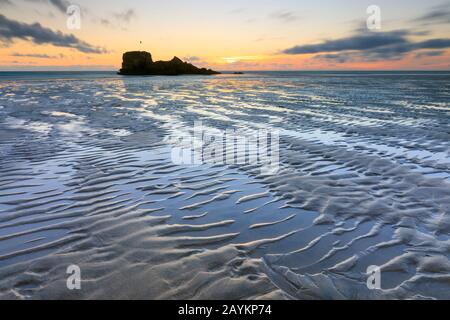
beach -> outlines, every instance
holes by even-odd
[[[0,73],[0,299],[450,299],[450,72],[325,72],[256,72],[240,75],[123,77],[110,72],[59,72]],[[205,130],[218,134],[230,129],[250,134],[262,128],[279,136],[277,172],[265,172],[259,163],[174,163],[173,150],[180,137],[190,136],[199,121]],[[81,273],[81,290],[67,290],[67,268],[71,265],[79,266]],[[367,284],[369,266],[379,266],[382,277],[381,288],[372,291]]]

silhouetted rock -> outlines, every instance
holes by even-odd
[[[126,52],[123,56],[122,68],[120,69],[119,74],[124,75],[180,75],[184,74],[201,75],[208,75],[221,74],[218,72],[204,68],[198,68],[191,64],[183,61],[177,57],[175,57],[169,61],[159,61],[153,62],[151,54],[143,51],[135,51],[131,52]]]

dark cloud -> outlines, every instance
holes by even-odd
[[[431,10],[423,15],[413,20],[415,22],[419,22],[425,25],[436,24],[440,24],[444,23],[445,24],[450,23],[450,2],[448,2],[431,8]]]
[[[320,60],[325,60],[328,62],[338,63],[338,64],[350,62],[370,62],[390,60],[399,60],[404,56],[395,55],[388,53],[378,53],[374,52],[366,53],[352,51],[350,52],[345,52],[333,54],[324,54],[316,55],[313,59]]]
[[[38,54],[26,54],[16,53],[17,52],[10,54],[10,56],[19,57],[28,57],[32,58],[49,59],[55,59],[64,58],[64,55],[62,54],[56,55]]]
[[[60,11],[64,13],[66,13],[67,9],[70,5],[71,4],[67,1],[61,0],[49,0],[50,4],[51,4],[55,7]]]
[[[419,59],[425,57],[432,57],[441,56],[446,52],[443,50],[436,50],[432,51],[425,51],[419,52],[414,56]]]
[[[54,31],[45,27],[38,23],[28,24],[9,19],[0,13],[0,41],[7,44],[17,39],[19,39],[31,41],[36,44],[50,44],[59,47],[71,48],[86,53],[97,53],[95,54],[106,53],[105,49],[93,46],[79,39],[73,35],[65,34],[59,31]]]
[[[330,40],[317,44],[296,46],[283,51],[283,53],[290,54],[309,54],[325,52],[333,52],[349,50],[367,50],[385,46],[403,43],[408,43],[404,36],[408,33],[405,31],[395,31],[391,32],[368,32],[359,34],[349,37],[336,40]]]
[[[416,34],[403,30],[387,32],[372,32],[362,31],[350,37],[334,40],[330,40],[317,44],[298,46],[284,50],[283,53],[290,54],[319,54],[314,58],[328,60],[333,60],[338,63],[348,62],[353,60],[364,61],[397,60],[401,59],[407,54],[418,50],[429,49],[443,49],[450,48],[450,39],[431,39],[417,42],[413,42],[407,37]]]
[[[59,11],[65,14],[67,10],[67,8],[72,4],[68,1],[66,0],[25,0],[29,2],[42,3],[47,3],[54,7]]]
[[[339,54],[324,54],[322,55],[318,55],[314,57],[314,59],[321,60],[330,60],[337,63],[344,63],[352,60],[353,56],[352,58],[351,55]]]
[[[432,39],[419,42],[411,42],[398,44],[382,47],[367,51],[363,51],[367,61],[386,60],[398,60],[402,58],[407,54],[418,50],[427,49],[445,49],[450,47],[450,39]]]

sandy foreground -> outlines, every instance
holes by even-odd
[[[450,299],[450,77],[442,74],[400,75],[250,75],[241,76],[121,78],[117,76],[94,78],[1,80],[0,88],[0,298],[7,299],[106,299]],[[255,164],[230,165],[224,164],[179,165],[172,161],[174,137],[189,134],[195,122],[200,120],[209,131],[239,128],[243,132],[263,127],[280,132],[280,172],[265,175]],[[68,290],[66,269],[72,263],[81,268],[82,290]],[[382,290],[368,290],[366,269],[372,265],[381,266]]]

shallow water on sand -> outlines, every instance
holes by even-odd
[[[238,299],[242,298],[347,299],[379,298],[450,299],[450,73],[266,73],[209,77],[123,77],[101,74],[3,75],[0,81],[0,298],[137,298]],[[176,165],[171,158],[172,138],[190,130],[199,119],[206,128],[223,130],[233,128],[246,130],[268,127],[280,132],[280,173],[264,176],[256,165]],[[82,270],[82,290],[68,290],[66,268],[74,263]],[[368,290],[366,268],[372,265],[381,266],[381,290]]]

